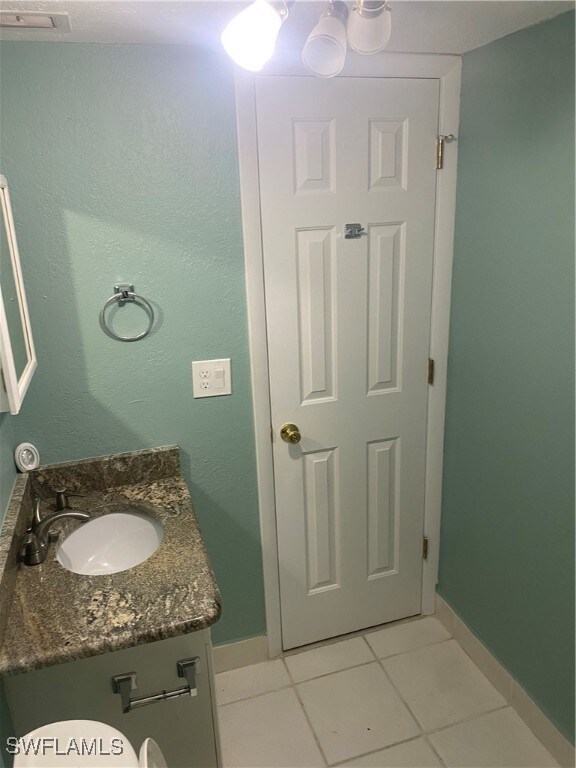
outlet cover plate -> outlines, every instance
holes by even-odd
[[[231,379],[231,370],[230,359],[215,359],[217,360],[192,361],[193,394],[194,398],[201,398],[228,395],[232,394]]]

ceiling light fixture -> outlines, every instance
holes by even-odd
[[[348,34],[348,43],[351,49],[358,53],[367,55],[380,52],[388,44],[391,34],[391,11],[387,0],[356,0],[349,17],[347,30]]]
[[[261,70],[266,62],[271,58],[274,52],[277,37],[283,22],[288,17],[288,10],[286,2],[274,3],[263,0],[254,0],[254,2],[231,20],[222,33],[221,40],[224,47],[229,56],[239,65],[245,69],[256,72]]]
[[[323,14],[309,36],[303,48],[302,57],[303,63],[314,75],[327,78],[335,76],[343,69],[346,57],[347,43],[346,22],[348,15],[348,8],[344,2],[335,2],[331,0],[328,10]]]

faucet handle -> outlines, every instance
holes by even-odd
[[[41,502],[42,500],[40,496],[36,495],[35,494],[33,502],[34,504],[34,509],[32,527],[40,523],[41,519]]]
[[[41,512],[41,508],[42,498],[36,494],[34,497],[34,511],[32,525],[28,528],[27,533],[32,533],[35,527],[40,523],[42,519]],[[48,536],[49,542],[54,543],[59,540],[59,533],[55,531],[53,532],[51,531]],[[66,500],[65,492],[59,491],[64,494],[64,500]]]
[[[68,493],[66,488],[55,488],[56,500],[56,511],[61,511],[69,507],[68,497]]]
[[[31,536],[36,526],[42,521],[41,508],[42,498],[38,495],[34,495],[34,509],[33,520],[26,533],[27,535],[24,540],[24,545],[29,545],[31,542]],[[50,532],[48,538],[49,542],[54,543],[59,539],[59,532]]]
[[[75,493],[71,493],[64,487],[60,488],[56,488],[54,491],[56,495],[56,511],[60,511],[70,508],[69,497],[83,497],[84,494]]]

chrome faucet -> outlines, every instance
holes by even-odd
[[[34,512],[32,525],[25,535],[23,541],[23,554],[22,559],[25,564],[30,566],[42,563],[46,558],[48,550],[48,545],[51,540],[50,530],[53,524],[64,519],[72,519],[84,522],[90,519],[90,515],[85,512],[69,508],[66,492],[58,490],[57,494],[56,509],[57,511],[42,518],[40,512],[41,498],[35,497],[34,501]]]

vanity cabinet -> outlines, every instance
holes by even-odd
[[[77,719],[96,720],[106,723],[122,732],[137,752],[145,738],[152,737],[159,745],[170,768],[207,768],[220,765],[214,681],[209,628],[191,633],[4,678],[4,686],[16,735],[21,736],[46,723],[60,720]],[[152,703],[123,714],[120,695],[113,692],[112,677],[135,671],[137,687],[131,692],[132,699],[179,688],[186,684],[186,679],[178,676],[177,661],[198,656],[196,668],[197,696],[185,695]]]

